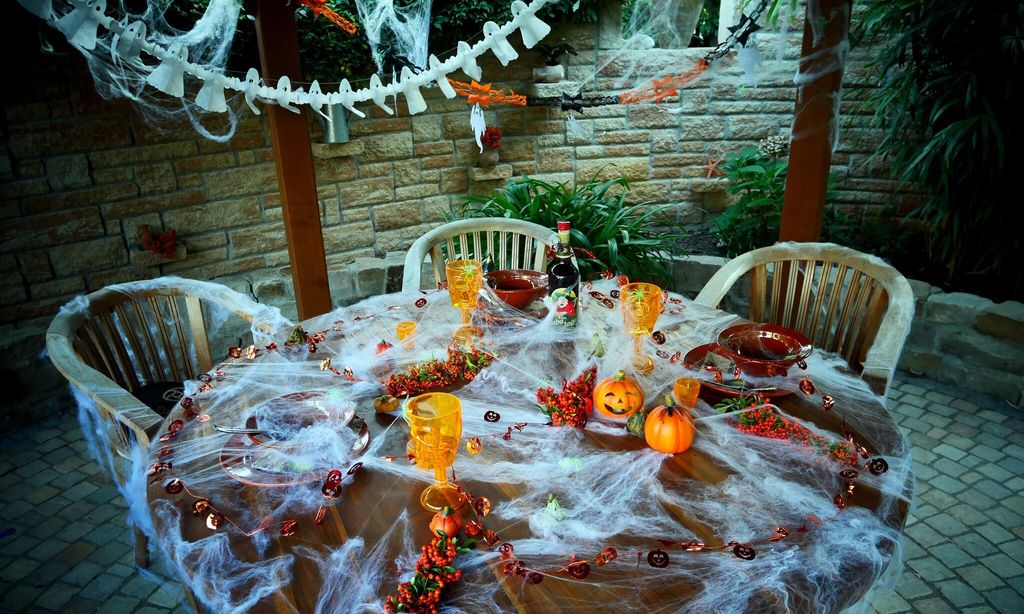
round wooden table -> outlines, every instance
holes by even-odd
[[[891,471],[878,477],[864,470],[853,482],[833,477],[841,468],[798,446],[754,438],[733,428],[705,402],[694,409],[698,435],[691,450],[672,456],[660,455],[616,425],[593,422],[582,433],[546,426],[524,382],[558,383],[577,374],[579,366],[596,360],[603,376],[626,355],[616,349],[631,346],[614,331],[618,310],[601,307],[602,299],[587,296],[579,335],[573,343],[527,327],[509,326],[485,333],[498,360],[456,395],[463,397],[463,443],[454,467],[461,485],[476,497],[487,497],[495,510],[482,521],[530,567],[545,576],[537,585],[503,572],[505,561],[491,548],[458,557],[465,579],[445,592],[444,601],[465,610],[541,612],[643,609],[673,611],[717,604],[726,609],[821,611],[841,609],[859,599],[881,575],[903,529],[912,487],[908,444],[880,401],[851,372],[815,354],[805,375],[792,373],[786,385],[795,388],[801,378],[813,378],[819,390],[812,396],[796,393],[773,400],[782,413],[840,441],[846,432],[872,457],[885,457]],[[429,513],[419,506],[419,494],[431,477],[405,460],[408,428],[396,415],[375,412],[371,401],[382,389],[376,382],[429,355],[440,357],[458,317],[444,292],[384,296],[302,323],[315,344],[261,349],[251,358],[243,354],[215,367],[204,382],[190,382],[187,399],[168,416],[150,453],[156,469],[147,493],[160,542],[205,608],[265,611],[358,611],[378,609],[397,582],[408,580],[420,546],[429,540]],[[272,398],[308,389],[340,389],[369,427],[370,450],[333,466],[344,474],[342,496],[328,500],[320,491],[327,470],[314,470],[306,483],[283,488],[251,486],[225,472],[227,436],[216,432],[214,425],[242,426],[252,409]],[[686,375],[675,354],[709,341],[737,317],[673,299],[658,324],[669,340],[657,348],[657,372],[644,380],[650,406],[670,388],[673,378]],[[393,339],[396,322],[420,321],[414,347]],[[574,558],[591,560],[590,576],[580,580],[563,571]],[[841,511],[830,505],[833,488],[855,483]],[[733,555],[732,541],[754,546],[757,558],[748,562]],[[672,557],[668,568],[651,567],[645,556],[658,549]],[[587,355],[593,330],[603,336],[604,358]],[[614,547],[619,558],[601,567],[593,560],[602,547]],[[482,437],[483,452],[469,456],[463,444],[472,435]],[[553,494],[568,516],[552,518],[544,503]],[[635,471],[639,472],[606,493],[602,484]],[[821,394],[835,395],[836,410],[822,410]],[[606,298],[615,285],[603,281],[591,289]],[[480,420],[486,408],[502,414],[497,423]],[[743,522],[724,523],[719,508]],[[833,547],[836,566],[821,564]],[[703,543],[703,551],[686,551],[693,541]],[[381,338],[394,344],[378,355]],[[779,480],[786,492],[771,490],[771,481]],[[814,502],[804,515],[799,498]],[[633,487],[638,500],[623,502]],[[856,543],[875,540],[866,552]],[[213,521],[209,524],[210,509],[223,515]]]

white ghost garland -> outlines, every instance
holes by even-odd
[[[482,136],[486,129],[486,123],[484,113],[479,103],[475,103],[471,109],[470,118],[470,126],[473,131],[475,139],[481,154],[483,151]]]

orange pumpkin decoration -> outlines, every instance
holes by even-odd
[[[398,408],[399,400],[393,396],[385,394],[377,397],[374,399],[373,404],[376,412],[389,413],[394,411]]]
[[[606,378],[599,382],[595,388],[593,399],[594,406],[602,415],[618,420],[628,419],[635,412],[643,407],[645,397],[643,389],[635,379],[626,376],[625,371],[619,370],[610,378]]]
[[[648,445],[657,451],[669,454],[673,454],[685,451],[691,446],[694,435],[694,426],[691,416],[684,410],[676,407],[671,395],[666,395],[664,405],[656,407],[648,413],[644,429],[645,439]]]
[[[449,538],[456,536],[462,527],[462,520],[450,507],[446,507],[435,514],[432,519],[429,526],[431,533],[436,534],[442,532]]]

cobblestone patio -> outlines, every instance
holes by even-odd
[[[902,374],[891,392],[890,405],[912,440],[917,482],[916,502],[906,530],[906,568],[896,590],[876,596],[871,607],[880,612],[1024,612],[1024,413],[1001,402]],[[140,612],[188,611],[181,589],[175,585],[161,586],[135,570],[131,536],[124,526],[125,506],[116,489],[88,458],[75,416],[69,415],[25,428],[0,440],[0,609],[5,611]],[[168,578],[169,574],[156,556],[151,571]]]

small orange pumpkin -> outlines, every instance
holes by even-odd
[[[599,382],[595,388],[593,399],[594,406],[602,415],[619,420],[627,419],[635,412],[643,407],[645,397],[643,389],[635,379],[628,377],[624,371],[619,370],[610,378],[606,378]]]
[[[685,451],[691,446],[694,436],[694,426],[691,416],[684,410],[676,407],[672,395],[665,395],[665,405],[656,407],[648,413],[644,428],[645,440],[650,447],[660,452],[673,454]]]
[[[374,399],[373,404],[376,412],[389,413],[394,411],[398,408],[399,400],[393,396],[385,394],[377,397]]]
[[[434,515],[429,526],[431,533],[436,534],[442,532],[449,538],[456,536],[462,527],[462,519],[449,507],[445,507]]]

